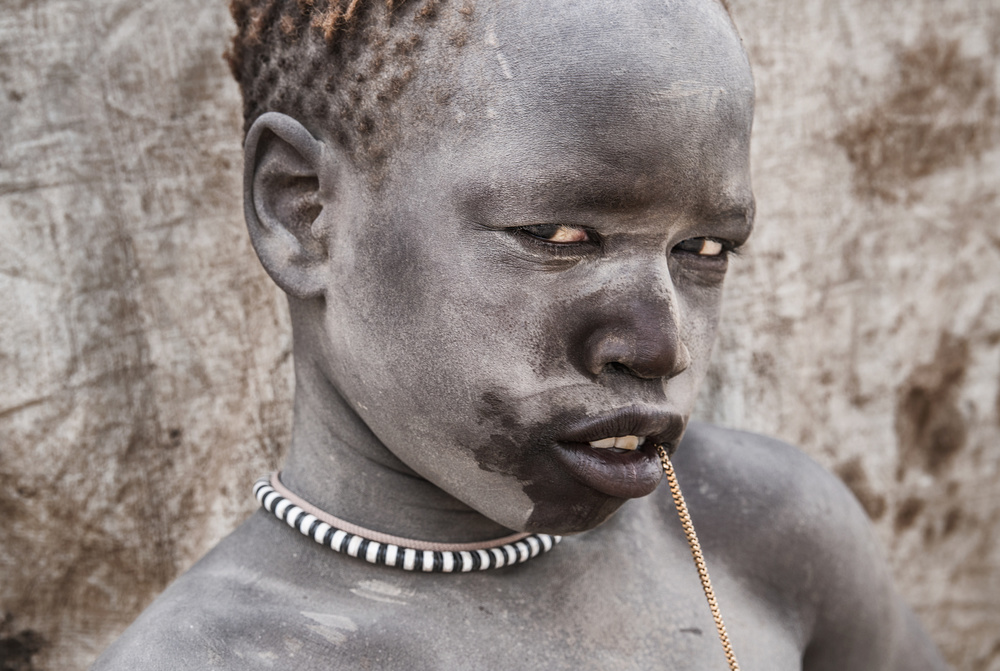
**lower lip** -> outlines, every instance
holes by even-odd
[[[633,451],[619,453],[604,449],[594,448],[582,443],[560,443],[556,453],[559,459],[575,479],[597,491],[613,497],[626,499],[643,497],[653,492],[659,484],[663,474],[659,458],[654,447],[650,444]]]

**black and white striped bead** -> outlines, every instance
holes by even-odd
[[[562,537],[545,534],[532,534],[520,540],[494,548],[465,551],[444,551],[421,550],[370,540],[334,527],[302,509],[276,491],[266,475],[256,482],[253,489],[254,495],[262,507],[303,534],[335,551],[361,558],[370,563],[396,567],[411,571],[438,572],[468,572],[502,567],[520,563],[550,550]]]

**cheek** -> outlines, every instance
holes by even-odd
[[[723,292],[721,283],[713,286],[680,286],[677,291],[681,321],[681,334],[692,360],[691,366],[699,378],[706,370],[715,340],[719,321]]]
[[[400,335],[410,332],[421,316],[432,310],[430,291],[433,277],[433,248],[425,250],[415,231],[389,224],[389,220],[375,217],[363,224],[364,230],[358,237],[351,252],[350,265],[338,265],[340,286],[333,289],[350,304],[351,314],[362,318],[373,331],[380,329],[387,335]]]

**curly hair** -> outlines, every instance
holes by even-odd
[[[398,123],[389,112],[414,75],[418,55],[429,27],[437,21],[448,0],[230,0],[230,10],[238,29],[225,56],[243,95],[244,131],[248,130],[256,118],[267,111],[281,112],[297,118],[319,136],[338,142],[355,160],[377,166],[384,161]],[[471,0],[460,0],[452,9],[457,17],[472,18]],[[449,43],[460,47],[465,41],[464,32],[451,33]]]

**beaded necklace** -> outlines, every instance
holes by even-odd
[[[436,572],[467,572],[502,567],[520,563],[548,551],[561,540],[561,536],[544,534],[518,533],[490,541],[446,544],[409,539],[368,530],[324,512],[295,495],[281,484],[278,472],[258,479],[254,486],[254,495],[262,507],[305,535],[335,551],[362,558],[370,563],[396,567],[411,571]]]

